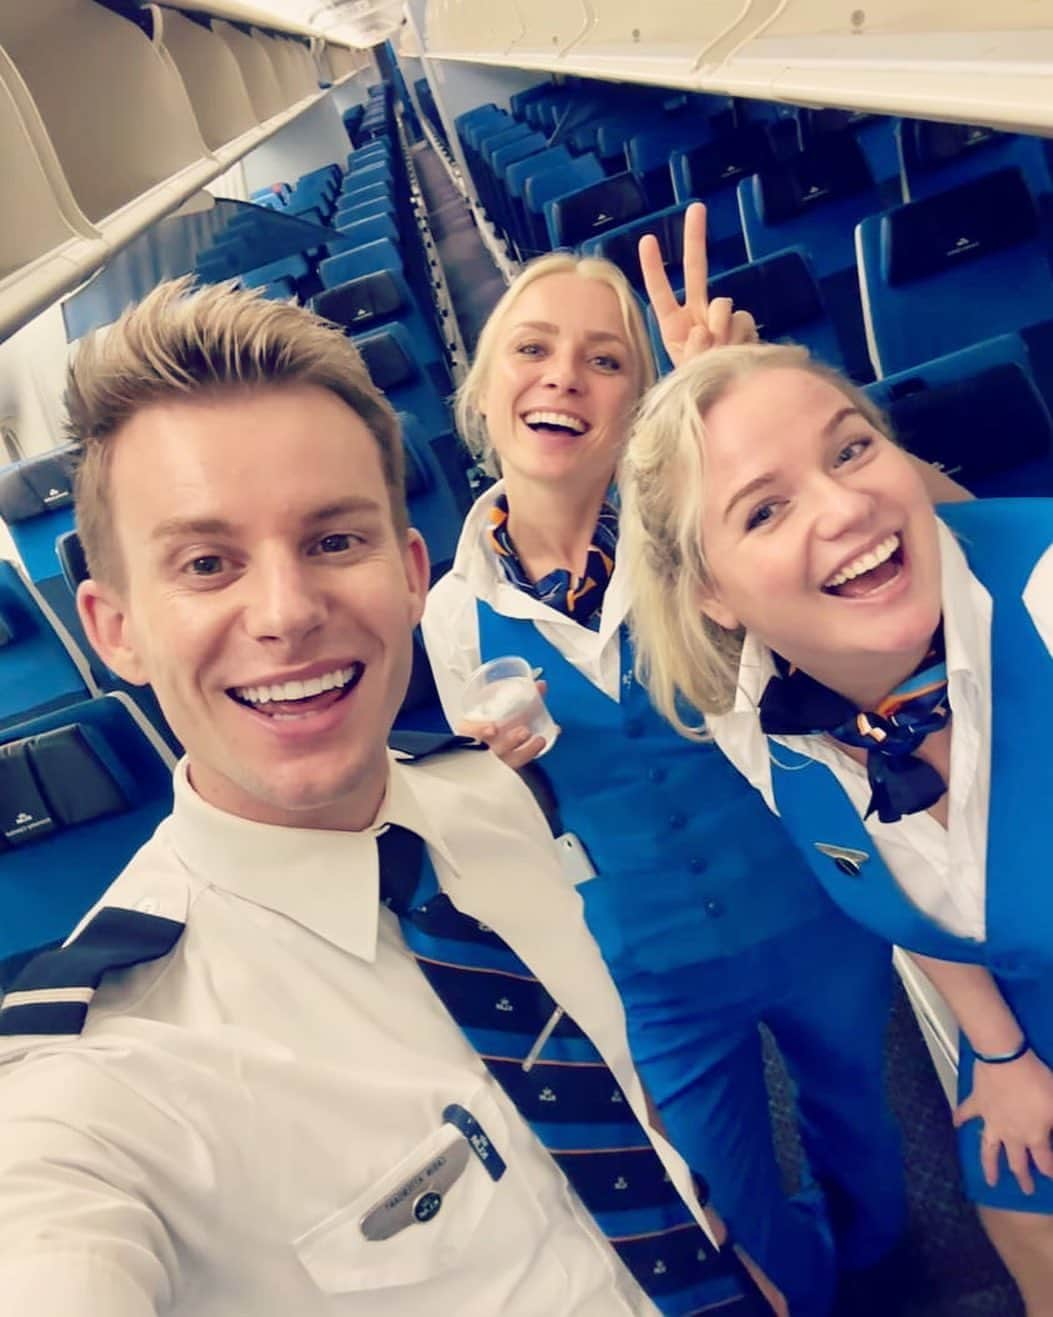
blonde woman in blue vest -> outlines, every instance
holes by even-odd
[[[623,549],[632,579],[634,632],[639,662],[657,707],[689,737],[704,734],[683,708],[701,708],[709,731],[791,831],[824,889],[855,921],[908,951],[952,1008],[960,1027],[958,1129],[965,1186],[1034,1317],[1053,1315],[1053,930],[1049,747],[1053,742],[1053,500],[990,500],[933,509],[915,468],[864,395],[796,348],[751,346],[698,358],[661,383],[645,402],[629,446],[623,477]]]
[[[426,645],[450,725],[480,735],[513,767],[534,759],[543,743],[524,728],[464,727],[460,695],[478,663],[505,654],[518,654],[542,671],[548,707],[563,732],[540,764],[554,785],[565,827],[582,841],[599,876],[581,886],[587,916],[625,1000],[634,1053],[672,1139],[705,1179],[733,1234],[787,1295],[793,1317],[819,1317],[829,1309],[835,1280],[825,1196],[812,1184],[793,1200],[784,1198],[772,1143],[757,1024],[769,1022],[798,1085],[802,1133],[812,1169],[828,1189],[841,1263],[857,1273],[888,1254],[905,1224],[899,1145],[882,1092],[882,1042],[890,990],[888,948],[847,921],[815,884],[780,828],[717,751],[685,743],[653,710],[634,677],[625,624],[627,601],[612,481],[632,409],[654,376],[642,318],[629,286],[615,265],[559,253],[528,266],[491,314],[457,403],[461,432],[482,453],[496,457],[503,477],[469,512],[452,571],[432,589],[423,623]],[[704,210],[690,211],[685,236],[686,297],[675,301],[653,242],[642,249],[651,295],[673,360],[755,335],[752,319],[706,299]],[[828,989],[833,978],[843,985],[833,1002]]]

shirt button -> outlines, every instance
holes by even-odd
[[[136,903],[135,910],[144,914],[153,915],[157,914],[160,908],[159,903],[155,898],[145,898]]]
[[[686,816],[681,813],[674,813],[669,817],[668,824],[671,830],[678,831],[682,830],[686,826],[687,820]]]
[[[631,739],[638,739],[643,735],[644,727],[643,722],[638,719],[632,719],[627,722],[625,726],[625,734]]]
[[[695,874],[699,874],[705,871],[708,866],[706,861],[701,858],[694,858],[689,861],[688,868],[689,872]]]
[[[703,909],[707,916],[714,918],[720,918],[725,912],[725,906],[720,900],[713,898],[709,898],[703,904]]]
[[[656,784],[660,784],[666,781],[668,774],[666,769],[659,767],[651,767],[648,772],[648,778],[651,783]]]

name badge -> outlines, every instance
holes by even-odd
[[[424,1225],[435,1219],[442,1207],[445,1194],[461,1175],[470,1161],[472,1153],[466,1140],[457,1133],[448,1145],[434,1154],[424,1166],[410,1175],[363,1215],[360,1224],[362,1235],[369,1241],[386,1240],[412,1224]]]

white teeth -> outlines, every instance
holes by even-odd
[[[854,560],[841,569],[825,583],[824,588],[837,587],[874,568],[891,557],[899,546],[900,540],[898,534],[892,534],[872,550]]]
[[[578,434],[583,434],[588,427],[585,422],[576,416],[564,413],[552,411],[533,411],[524,415],[523,420],[526,425],[545,425],[560,426],[571,429]]]
[[[303,681],[294,681],[266,686],[234,687],[234,692],[239,698],[249,703],[258,705],[274,702],[294,701],[316,696],[328,690],[345,686],[353,679],[360,669],[359,663]]]

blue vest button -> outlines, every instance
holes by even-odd
[[[679,831],[685,828],[687,821],[687,817],[682,813],[677,812],[670,816],[668,822],[669,828],[674,831]]]
[[[665,768],[655,766],[648,769],[648,780],[654,784],[661,784],[666,781],[668,774]]]
[[[644,734],[644,725],[642,720],[638,719],[631,719],[625,723],[625,735],[631,739],[638,739]]]
[[[708,917],[715,918],[721,917],[725,912],[725,907],[722,902],[714,898],[709,898],[703,904],[703,910]]]
[[[694,874],[699,874],[705,871],[708,866],[706,860],[697,857],[690,860],[688,864],[688,871]]]

